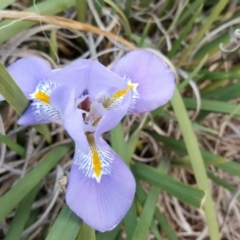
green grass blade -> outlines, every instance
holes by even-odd
[[[177,240],[178,239],[174,231],[169,224],[164,216],[159,210],[156,206],[155,208],[155,213],[154,215],[156,219],[157,219],[165,233],[168,238],[169,239],[173,240]],[[137,196],[138,196],[141,203],[142,204],[144,203],[146,198],[147,198],[147,195],[140,184],[137,184]]]
[[[136,137],[131,138],[130,143],[131,141],[130,145],[127,145],[124,140],[124,136],[123,129],[121,123],[120,123],[110,132],[112,147],[121,157],[125,162],[128,166],[131,159],[133,148],[135,149],[136,139]],[[124,221],[125,228],[128,238],[129,239],[130,239],[134,231],[136,224],[137,226],[137,221],[136,206],[132,205],[126,216],[123,221]]]
[[[57,63],[58,63],[58,48],[57,33],[56,29],[54,29],[51,31],[50,40],[50,55],[53,60]]]
[[[131,239],[134,233],[134,231],[137,225],[137,220],[136,222],[137,216],[137,211],[136,206],[134,200],[133,203],[131,207],[128,212],[124,218],[123,223],[124,221],[125,230],[129,240],[130,239]]]
[[[179,25],[184,22],[187,18],[191,16],[191,14],[193,14],[197,11],[199,11],[196,9],[200,8],[201,10],[201,5],[202,5],[204,1],[202,0],[197,0],[193,2],[192,2],[188,9],[184,11],[182,15],[180,17],[177,23],[177,25]],[[189,21],[191,21],[190,19]]]
[[[135,229],[134,234],[132,238],[132,240],[144,240],[147,238],[151,224],[153,223],[153,228],[155,225],[153,219],[155,211],[155,207],[158,200],[159,192],[160,194],[160,189],[156,187],[152,186],[149,192],[147,197],[136,228]],[[161,163],[158,168],[158,172],[162,172],[164,173],[166,169],[164,162],[161,162]]]
[[[25,111],[29,104],[28,100],[25,96],[22,91],[15,82],[2,64],[1,62],[0,65],[0,93],[11,106],[20,114],[21,114]],[[44,135],[48,142],[51,142],[51,135],[46,125],[36,125],[35,128],[37,131]]]
[[[235,192],[236,190],[236,188],[235,187],[224,180],[216,176],[212,173],[211,172],[207,172],[208,177],[212,180],[219,185],[223,187],[231,192]]]
[[[140,40],[139,45],[140,48],[144,47],[144,43],[150,28],[152,21],[152,20],[153,19],[149,18],[143,30],[143,32]]]
[[[145,240],[147,237],[150,226],[154,215],[156,202],[157,202],[159,193],[159,189],[155,187],[152,187],[145,202],[144,207],[139,220],[136,228],[135,229],[133,236],[131,239],[134,240]]]
[[[108,4],[110,6],[119,14],[122,19],[123,23],[126,33],[127,36],[130,41],[131,38],[131,31],[132,33],[131,28],[129,22],[127,18],[120,8],[112,1],[110,0],[104,0],[104,2]]]
[[[205,150],[201,150],[201,153],[205,162],[206,165],[214,165],[218,168],[233,175],[238,176],[240,177],[240,164],[236,162],[231,161],[227,161],[225,158],[214,154],[210,152]],[[162,136],[154,137],[167,145],[169,147],[178,151],[186,154],[187,152],[186,146],[184,142],[179,141],[172,138]]]
[[[164,215],[159,211],[155,211],[155,216],[162,228],[168,238],[169,239],[173,240],[177,240],[178,239],[173,229],[172,229]]]
[[[29,104],[29,102],[25,96],[22,91],[15,82],[2,64],[1,62],[0,65],[0,93],[13,108],[20,114],[24,112],[28,106]]]
[[[214,206],[211,195],[211,190],[209,186],[207,177],[204,164],[198,144],[196,137],[192,128],[191,123],[186,110],[182,99],[180,93],[176,90],[171,102],[172,102],[173,108],[179,123],[180,127],[188,152],[194,172],[195,177],[199,188],[205,191],[206,195],[206,199],[203,205],[204,207],[206,219],[209,230],[210,237],[212,240],[216,240],[220,239],[218,228],[218,225],[214,208]]]
[[[27,174],[3,196],[1,197],[0,202],[0,222],[4,219],[29,192],[44,178],[47,174],[62,158],[69,150],[70,149],[70,145],[66,145],[64,146],[58,147],[53,150],[46,155],[36,167]]]
[[[155,222],[154,223],[154,219],[151,224],[151,227],[150,228],[156,239],[157,240],[162,240],[162,238],[158,229]]]
[[[201,9],[201,7],[198,8],[198,9],[191,19],[184,28],[179,37],[173,44],[172,48],[167,55],[170,59],[176,54],[181,45],[183,40],[187,38],[186,37],[189,32],[192,28],[195,21],[195,20],[199,14]]]
[[[121,123],[115,127],[115,128],[110,131],[111,141],[111,145],[113,149],[114,149],[116,153],[120,155],[127,165],[129,165],[128,156],[128,154],[126,150],[127,146],[127,145],[124,140],[124,135]]]
[[[82,224],[79,231],[78,235],[77,240],[81,240],[85,239],[90,240],[96,240],[95,230],[88,226],[87,224],[83,223]]]
[[[30,193],[26,195],[20,203],[18,207],[12,222],[11,223],[5,238],[5,240],[21,239],[21,235],[23,231],[27,221],[30,215],[31,211],[31,207],[38,192],[39,191],[40,183],[38,185],[29,192]]]
[[[217,5],[213,8],[213,10],[209,16],[207,18],[204,24],[196,36],[192,41],[190,45],[182,54],[182,56],[179,61],[177,65],[179,65],[180,66],[185,60],[189,54],[199,42],[207,31],[208,31],[213,23],[217,19],[219,15],[223,10],[228,3],[230,1],[226,0],[220,0]]]
[[[119,232],[120,228],[120,224],[112,230],[107,232],[102,233],[100,232],[97,234],[96,239],[97,240],[112,240],[116,239],[117,236]]]
[[[136,175],[141,179],[148,182],[153,185],[160,188],[165,191],[179,199],[181,201],[187,204],[200,208],[204,202],[205,194],[202,190],[191,187],[176,180],[170,176],[164,173],[160,173],[157,169],[143,164],[135,163],[133,167],[133,170]]]
[[[46,240],[75,240],[77,236],[81,222],[80,218],[73,213],[66,204],[65,204],[62,209],[54,223],[48,235],[47,236]]]
[[[186,79],[179,84],[178,87],[179,91],[182,91],[189,83],[198,73],[202,68],[208,59],[208,55],[206,55],[199,63],[195,68],[190,74],[187,79]]]
[[[25,11],[30,12],[36,12],[42,14],[47,14],[52,15],[57,14],[64,11],[69,8],[75,5],[75,0],[50,0],[42,2],[41,2],[25,10]],[[0,22],[0,44],[8,40],[12,37],[21,32],[37,24],[37,22],[27,22],[22,20],[20,21],[5,20]]]
[[[131,11],[132,3],[133,0],[129,0],[125,2],[125,7],[124,11],[126,16],[129,17]]]
[[[15,2],[17,0],[1,0],[0,5],[0,10],[4,9],[8,6]]]
[[[240,112],[239,105],[222,101],[213,100],[201,99],[201,110],[205,110],[205,111],[221,113],[226,114],[232,114],[234,111],[236,116],[240,116]],[[188,109],[196,109],[196,100],[191,98],[185,98],[183,99],[185,104]]]
[[[84,23],[86,18],[86,12],[87,4],[87,0],[75,0],[76,3],[77,17],[79,21]]]
[[[7,136],[0,133],[0,141],[4,143],[8,147],[18,154],[23,158],[24,158],[26,151],[22,146],[18,144],[13,141],[8,137]]]

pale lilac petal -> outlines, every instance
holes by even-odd
[[[4,101],[5,100],[1,94],[0,97],[0,101]]]
[[[41,80],[47,79],[48,76],[51,71],[50,67],[45,61],[40,58],[34,57],[27,57],[20,59],[15,62],[8,67],[7,69],[9,73],[21,89],[26,96],[28,99],[30,94],[34,92],[37,85]]]
[[[61,84],[70,86],[74,88],[77,98],[81,97],[82,93],[85,92],[90,96],[95,97],[101,93],[106,91],[111,88],[124,89],[126,86],[126,82],[120,77],[116,74],[111,71],[98,62],[88,59],[81,59],[76,61],[61,69],[54,70],[50,75],[50,79],[56,81]]]
[[[127,81],[131,80],[131,83],[136,84],[136,93],[132,95],[134,96],[128,113],[141,113],[151,111],[162,105],[166,104],[172,97],[174,92],[175,86],[175,82],[174,75],[170,68],[159,57],[152,53],[148,51],[144,50],[136,50],[130,52],[120,59],[115,65],[112,70],[123,78]]]
[[[64,86],[60,86],[51,94],[50,101],[51,105],[59,112],[62,120],[62,122],[65,128],[68,133],[78,145],[80,145],[84,151],[88,151],[88,145],[87,141],[86,136],[83,130],[83,124],[82,111],[76,107],[75,102],[75,91],[70,87]]]
[[[124,217],[131,206],[133,201],[136,187],[134,178],[130,170],[115,152],[111,151],[113,156],[113,161],[111,167],[111,173],[107,175],[103,175],[100,182],[97,182],[95,178],[87,177],[83,170],[74,162],[72,166],[66,194],[66,201],[71,210],[81,218],[82,218],[85,223],[97,230],[102,232],[110,230],[116,226]],[[109,149],[109,146],[102,140],[101,146]]]
[[[107,110],[99,122],[95,132],[96,138],[100,137],[101,134],[110,130],[114,128],[122,119],[126,114],[129,108],[129,107],[131,100],[132,95],[130,91],[129,91],[124,98],[120,106]]]
[[[60,124],[61,123],[61,119],[59,114],[57,110],[52,107],[51,105],[42,103],[43,102],[37,101],[33,101],[27,109],[19,119],[18,122],[19,125],[34,125],[39,124],[56,123]]]

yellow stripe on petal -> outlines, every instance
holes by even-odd
[[[97,143],[95,140],[94,133],[92,132],[88,132],[87,131],[86,136],[89,146],[89,151],[86,153],[82,151],[80,146],[76,148],[74,159],[74,164],[78,165],[79,167],[87,177],[94,178],[95,178],[98,183],[100,182],[103,175],[107,175],[111,174],[111,166],[114,159],[114,156],[110,147],[103,140],[99,139],[99,143],[101,143],[101,145],[97,145]]]
[[[96,150],[97,149],[92,149],[92,159],[94,172],[97,178],[99,178],[99,177],[101,174],[102,169],[101,165],[101,161],[98,153]]]
[[[50,104],[50,99],[49,95],[46,94],[46,93],[39,91],[35,93],[34,96],[35,98],[47,104]]]
[[[132,83],[129,81],[126,88],[122,90],[120,90],[116,92],[111,96],[107,98],[103,101],[103,106],[106,108],[108,108],[111,107],[114,103],[115,107],[121,104],[121,102],[126,94],[127,94],[129,90],[130,90],[136,91],[136,89],[138,85],[137,83]]]
[[[96,177],[97,181],[101,181],[100,180],[102,173],[102,168],[101,157],[99,153],[99,149],[97,147],[95,142],[94,135],[91,133],[87,134],[86,134],[88,142],[90,147],[91,155],[91,159],[93,168],[94,176]]]

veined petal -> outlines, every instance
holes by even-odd
[[[122,89],[126,87],[126,82],[120,77],[116,74],[111,71],[98,62],[88,59],[81,59],[76,61],[61,69],[53,71],[50,75],[50,79],[56,81],[61,84],[70,86],[74,88],[78,99],[82,94],[85,90],[89,96],[95,97],[101,93],[106,91],[111,88]]]
[[[102,117],[99,122],[96,129],[96,138],[100,137],[101,134],[110,130],[114,128],[121,120],[126,114],[129,108],[131,101],[132,94],[130,90],[123,95],[125,96],[121,96],[121,94],[117,92],[113,95],[108,97],[108,99],[106,98],[105,102],[111,102],[111,104],[107,106],[107,110]],[[112,98],[115,94],[115,99],[114,101],[110,100],[107,100]],[[103,107],[104,105],[104,100],[103,102]]]
[[[30,94],[29,93],[29,97],[32,101],[32,102],[28,108],[20,118],[18,121],[19,126],[20,125],[31,125],[49,123],[56,123],[61,124],[61,118],[59,113],[50,103],[50,97],[52,93],[55,89],[59,87],[57,83],[46,80],[43,80],[38,83],[35,87],[34,91]]]
[[[151,111],[162,105],[166,104],[172,97],[174,92],[175,86],[175,82],[174,75],[170,68],[158,57],[154,54],[148,51],[144,50],[136,50],[130,52],[120,59],[115,65],[112,70],[124,79],[132,89],[133,95],[131,104],[128,113],[141,113]]]
[[[33,93],[35,90],[40,80],[47,79],[48,76],[51,71],[50,67],[45,61],[40,58],[34,57],[27,57],[18,60],[9,66],[7,69],[9,73],[16,82],[26,96],[28,98],[29,98],[29,94]]]
[[[96,178],[89,176],[84,168],[79,165],[84,163],[78,159],[83,159],[82,156],[78,156],[78,149],[76,152],[70,174],[66,195],[66,201],[71,210],[77,214],[85,222],[90,226],[95,229],[102,232],[110,230],[116,226],[123,218],[132,204],[134,197],[136,187],[134,178],[130,170],[116,153],[109,147],[105,141],[98,141],[98,148],[103,153],[102,157],[105,158],[104,152],[108,152],[112,158],[108,173],[102,175],[100,181],[97,181]]]
[[[61,124],[61,119],[58,111],[50,105],[48,104],[43,103],[40,101],[33,101],[27,109],[19,119],[18,122],[19,125],[34,125],[39,124],[56,123]]]
[[[50,101],[51,105],[58,111],[61,117],[63,125],[68,133],[79,146],[81,146],[83,152],[87,152],[88,150],[88,143],[83,128],[83,111],[77,108],[75,104],[75,92],[71,87],[65,86],[60,86],[51,94]]]

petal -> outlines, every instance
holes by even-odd
[[[66,201],[71,210],[86,222],[90,226],[95,229],[102,232],[105,231],[110,230],[116,226],[123,218],[132,204],[134,197],[136,187],[134,178],[130,170],[116,153],[107,145],[105,141],[101,140],[100,148],[111,152],[113,159],[111,166],[111,172],[102,176],[99,182],[94,178],[87,176],[83,169],[79,168],[78,164],[75,160],[72,166],[66,194]]]
[[[85,90],[90,96],[95,97],[101,93],[106,91],[111,88],[115,88],[120,89],[126,87],[126,82],[120,77],[105,67],[101,64],[95,61],[88,59],[80,59],[61,69],[55,70],[50,74],[50,79],[58,82],[64,85],[72,86],[75,90],[77,97],[80,97]]]
[[[88,145],[87,141],[86,136],[83,130],[83,121],[82,114],[83,112],[75,106],[75,91],[70,87],[64,86],[60,86],[51,94],[50,101],[51,105],[59,112],[64,126],[66,130],[68,133],[79,146],[81,146],[84,152],[88,151]]]
[[[39,83],[35,86],[35,90],[33,93],[29,94],[29,98],[33,101],[32,102],[28,108],[20,118],[18,121],[18,124],[23,125],[31,125],[49,123],[57,123],[61,124],[61,118],[59,113],[50,103],[50,97],[54,90],[60,86],[56,83],[48,80],[42,80],[38,82]]]
[[[40,102],[42,101],[33,101],[27,109],[19,119],[18,122],[19,125],[34,125],[38,124],[55,123],[61,124],[61,119],[59,114],[57,110],[52,107],[51,105]]]
[[[164,63],[162,59],[158,57],[154,54],[148,51],[144,50],[136,50],[130,52],[120,59],[115,65],[112,70],[128,82],[133,85],[133,95],[132,102],[129,109],[128,113],[141,113],[151,111],[162,105],[166,104],[172,97],[174,92],[175,86],[175,82],[174,75],[170,68]]]
[[[39,81],[42,80],[47,79],[48,74],[52,71],[50,67],[45,61],[40,58],[34,57],[27,57],[18,60],[9,66],[7,69],[9,73],[19,86],[28,99],[29,98],[29,94],[33,93]]]
[[[125,96],[120,103],[120,105],[116,104],[116,106],[113,102],[114,107],[110,107],[105,113],[102,117],[97,126],[95,134],[96,134],[96,138],[100,137],[101,134],[110,130],[114,128],[121,120],[126,114],[129,108],[129,107],[131,100],[132,95],[130,91],[125,95]]]

